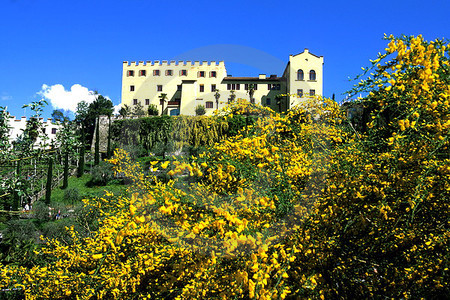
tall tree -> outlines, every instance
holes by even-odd
[[[250,103],[254,103],[255,102],[253,98],[253,97],[255,90],[255,85],[253,84],[249,84],[248,88],[248,92],[250,99]]]
[[[99,150],[99,131],[100,115],[105,115],[109,117],[109,121],[113,111],[113,105],[112,101],[99,94],[96,92],[93,93],[97,96],[96,97],[95,101],[90,104],[89,108],[90,114],[95,116],[95,124],[97,124],[96,132],[95,153],[94,159],[96,166],[99,162],[99,155],[100,157]]]
[[[214,98],[215,96],[216,104],[216,108],[218,111],[219,107],[218,108],[219,104],[220,94],[218,89],[213,90],[215,91]]]
[[[80,132],[80,138],[79,157],[77,175],[77,177],[81,177],[84,173],[85,161],[86,139],[86,130],[85,123],[88,113],[89,106],[86,101],[82,101],[77,104],[77,107],[75,121]]]
[[[167,94],[165,93],[161,93],[159,97],[160,101],[160,105],[162,106],[161,116],[162,115],[164,114],[164,105],[167,100]]]
[[[229,102],[233,102],[234,101],[236,97],[235,92],[236,91],[232,90],[231,89],[230,94]]]
[[[65,118],[62,110],[54,109],[51,115],[52,119],[52,121],[56,123],[56,122],[60,122],[60,123],[64,122]]]

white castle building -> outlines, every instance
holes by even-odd
[[[26,128],[27,118],[24,116],[16,120],[14,116],[10,116],[8,124],[10,128],[9,137],[10,142],[16,141],[18,138]],[[39,118],[39,120],[43,126],[43,133],[46,134],[49,139],[47,142],[48,144],[52,141],[56,139],[56,135],[58,130],[60,130],[61,125],[57,123],[52,123],[52,118],[48,118],[45,122],[43,118]],[[40,135],[35,143],[38,145],[43,142]]]
[[[154,104],[159,108],[160,114],[164,105],[164,114],[175,115],[195,115],[195,108],[199,105],[203,105],[209,115],[217,108],[216,97],[216,90],[219,95],[219,108],[225,106],[234,95],[235,99],[242,98],[276,110],[286,110],[302,101],[309,95],[322,95],[323,89],[323,56],[316,56],[306,49],[301,53],[289,56],[289,61],[282,76],[261,74],[257,77],[233,77],[227,74],[224,62],[174,61],[155,61],[123,62],[122,87],[122,98],[121,103],[132,107],[141,104],[146,112],[149,105]],[[167,102],[161,103],[160,97],[163,93],[167,95]],[[287,95],[277,104],[277,95]],[[251,100],[248,92],[254,88],[254,93]]]

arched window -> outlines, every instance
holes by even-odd
[[[297,72],[297,80],[304,80],[304,73],[302,69],[299,69]]]
[[[309,75],[309,80],[314,81],[316,80],[316,72],[314,70],[310,70]]]

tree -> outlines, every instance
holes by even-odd
[[[94,160],[94,165],[98,165],[100,159],[99,146],[99,131],[100,115],[104,115],[108,116],[109,124],[111,120],[110,118],[113,112],[113,105],[112,101],[99,94],[96,92],[93,93],[97,96],[96,97],[95,101],[91,103],[89,107],[90,113],[95,117],[96,131],[95,149]],[[108,136],[110,133],[108,131]]]
[[[57,133],[56,141],[57,141],[60,151],[60,152],[64,157],[64,172],[62,189],[66,189],[68,185],[69,167],[69,156],[72,156],[80,146],[80,139],[76,132],[75,122],[71,121],[64,117],[61,128]]]
[[[275,96],[276,104],[278,105],[279,111],[280,113],[282,110],[282,101],[284,97],[280,94],[279,94]]]
[[[218,89],[213,90],[215,91],[214,98],[215,96],[216,104],[216,108],[218,111],[219,105],[220,94]]]
[[[119,112],[119,116],[120,115],[124,118],[125,118],[129,115],[131,110],[129,106],[125,104],[120,108]]]
[[[47,178],[46,185],[45,202],[48,206],[50,203],[51,199],[52,185],[53,167],[53,158],[50,156],[48,159],[48,165]]]
[[[40,120],[43,110],[44,106],[48,104],[46,100],[42,99],[41,100],[32,102],[32,103],[22,106],[22,108],[30,107],[34,114],[27,121],[26,127],[22,135],[22,139],[21,150],[24,155],[29,155],[33,150],[34,145],[36,142],[39,136],[41,136],[41,143],[40,148],[45,148],[48,139],[47,135],[43,131],[43,125]]]
[[[150,104],[148,107],[148,115],[151,116],[157,116],[159,113],[156,105],[154,104]]]
[[[137,103],[134,107],[132,112],[133,116],[139,117],[143,117],[145,114],[145,112],[142,105],[139,103]]]
[[[77,173],[77,177],[81,177],[84,173],[85,160],[86,140],[85,125],[85,121],[88,115],[88,111],[89,107],[87,103],[88,102],[82,101],[77,104],[77,107],[75,121],[78,127],[80,134],[80,147],[78,167]]]
[[[4,162],[10,160],[10,159],[12,155],[11,146],[12,146],[9,140],[9,130],[10,132],[9,122],[10,116],[8,112],[5,107],[0,106],[0,162]]]
[[[232,90],[230,92],[229,104],[230,102],[234,102],[234,101],[236,97],[235,92],[236,91]]]
[[[253,97],[255,90],[255,85],[253,84],[249,84],[248,88],[248,92],[250,99],[250,103],[254,103],[255,102],[253,98]]]
[[[62,110],[54,109],[51,115],[52,116],[52,120],[54,123],[59,122],[61,123],[64,122],[65,118],[63,113]]]
[[[160,101],[160,104],[162,108],[161,115],[165,114],[164,113],[164,104],[167,100],[167,94],[165,93],[161,93],[159,97]]]

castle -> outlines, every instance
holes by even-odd
[[[270,107],[275,110],[286,110],[302,101],[307,95],[322,95],[323,87],[323,56],[316,56],[306,49],[301,53],[289,56],[289,61],[282,76],[261,74],[257,77],[233,77],[227,74],[224,62],[172,61],[123,62],[122,87],[122,105],[126,105],[132,108],[140,104],[146,112],[149,105],[154,104],[158,107],[160,114],[164,107],[164,114],[175,115],[195,115],[195,109],[199,104],[205,107],[207,115],[211,114],[215,109],[223,107],[231,100],[241,98],[246,99],[251,102]],[[161,101],[160,94],[166,94],[167,101]],[[288,95],[281,98],[276,95]]]
[[[14,116],[10,116],[8,122],[8,126],[10,130],[9,133],[9,139],[10,143],[16,141],[26,128],[27,124],[27,119],[24,115],[20,119],[16,119]],[[61,129],[61,125],[57,123],[53,123],[51,118],[49,118],[45,121],[42,117],[38,120],[42,125],[43,134],[45,134],[49,139],[46,143],[50,143],[56,139],[57,131]],[[44,142],[41,137],[42,136],[38,136],[36,143],[38,145],[43,142]]]

